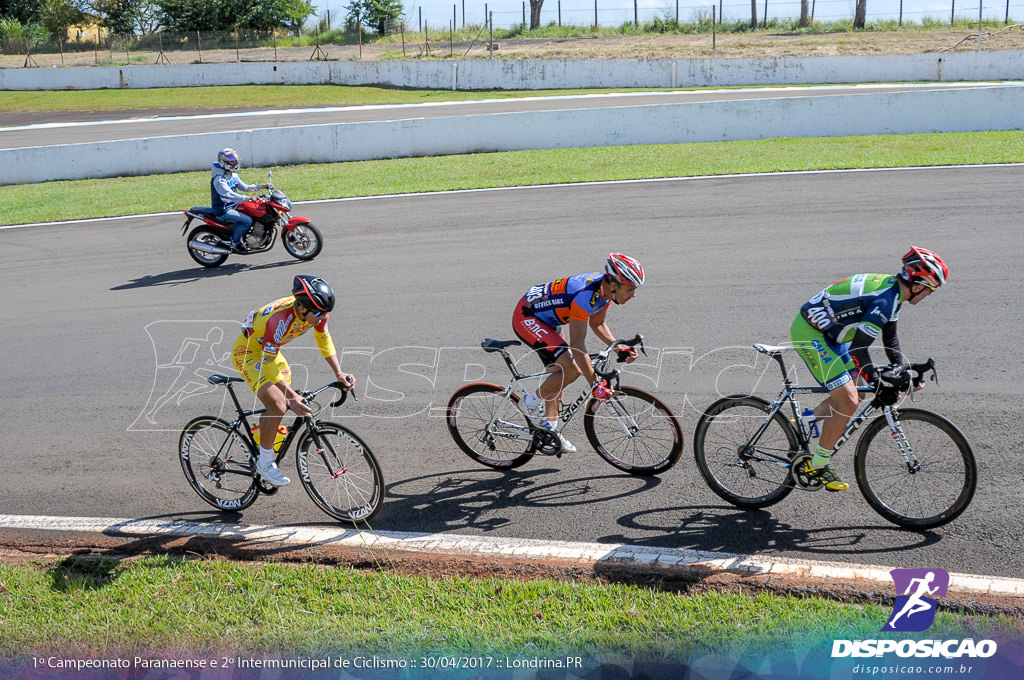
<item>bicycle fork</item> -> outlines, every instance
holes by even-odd
[[[918,460],[897,416],[892,408],[886,408],[884,413],[893,438],[903,458],[909,474],[916,474],[920,469],[920,462]]]

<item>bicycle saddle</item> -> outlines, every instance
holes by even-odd
[[[753,345],[754,348],[763,353],[770,355],[776,355],[786,351],[791,351],[795,349],[793,346],[775,346],[758,343]]]
[[[487,352],[495,352],[510,346],[517,346],[523,344],[518,340],[508,340],[502,341],[489,338],[485,338],[485,341],[481,343],[481,347]]]
[[[243,382],[243,379],[238,377],[231,377],[220,374],[213,374],[208,377],[208,382],[215,385],[228,383],[235,382]]]

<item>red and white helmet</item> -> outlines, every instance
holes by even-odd
[[[944,284],[948,278],[949,274],[948,268],[943,259],[933,252],[922,248],[911,246],[911,250],[902,257],[903,266],[900,272],[900,276],[912,284],[922,284],[934,290]]]
[[[638,261],[628,256],[619,253],[611,252],[606,260],[605,273],[617,282],[630,284],[636,287],[642,286],[645,280],[645,276],[643,268]]]

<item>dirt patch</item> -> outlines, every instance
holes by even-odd
[[[755,33],[718,35],[714,40],[710,34],[690,35],[653,34],[649,35],[566,38],[521,38],[497,40],[493,54],[494,59],[588,59],[592,58],[673,59],[717,57],[722,58],[753,58],[934,53],[978,50],[978,32],[948,29],[817,33]],[[235,50],[169,51],[163,55],[170,64],[245,62],[294,62],[326,57],[329,61],[373,61],[387,59],[487,59],[492,55],[486,40],[448,42],[439,36],[428,45],[390,40],[366,45],[323,45],[319,51],[314,47],[267,48]],[[29,64],[40,67],[79,66],[116,66],[166,63],[157,52],[117,52],[101,51],[77,53],[33,55]],[[1024,26],[1011,26],[1001,29],[984,30],[981,47],[986,50],[1024,50]],[[26,65],[25,55],[3,55],[0,59],[0,68],[20,68]]]

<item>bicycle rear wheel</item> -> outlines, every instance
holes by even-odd
[[[297,445],[297,466],[300,479],[307,493],[317,506],[333,518],[353,524],[370,520],[381,508],[384,496],[384,482],[380,466],[368,445],[356,434],[344,426],[327,422],[318,422],[315,436],[306,428],[299,438]]]
[[[944,525],[957,518],[967,507],[974,495],[977,475],[976,461],[970,444],[954,424],[935,413],[918,409],[907,409],[898,411],[898,420],[917,461],[917,467],[909,468],[901,453],[884,416],[874,419],[866,428],[858,444],[855,456],[855,468],[857,481],[863,495],[872,508],[887,520],[904,528],[929,529]]]
[[[252,463],[254,456],[250,442],[227,422],[215,417],[203,416],[194,419],[185,426],[179,440],[179,458],[184,474],[192,487],[204,501],[223,511],[240,511],[251,506],[260,493]]]
[[[682,451],[683,437],[678,421],[666,405],[649,393],[630,387],[621,387],[610,400],[600,401],[591,398],[584,415],[584,428],[590,444],[601,457],[615,468],[637,476],[650,476],[659,474],[669,469],[678,461]]]
[[[792,427],[779,411],[766,423],[767,416],[773,409],[768,402],[754,396],[731,396],[716,401],[705,412],[699,421],[694,436],[694,452],[698,467],[707,484],[718,496],[738,507],[749,509],[763,508],[782,501],[792,490],[793,484],[790,475],[790,461],[798,450],[797,436]]]
[[[526,416],[515,406],[520,400],[514,393],[505,398],[504,388],[494,384],[474,383],[465,386],[456,391],[448,401],[446,420],[449,432],[460,449],[476,462],[497,469],[512,469],[523,465],[533,457],[533,453],[527,453],[532,443],[518,438],[524,431],[515,428],[530,428]],[[503,418],[489,426],[494,415],[504,403]]]

